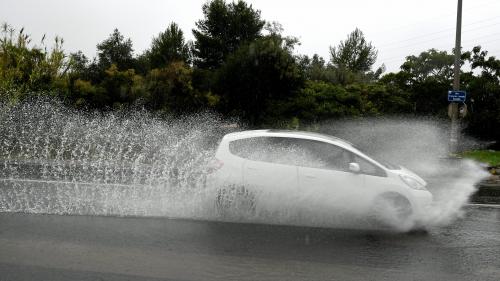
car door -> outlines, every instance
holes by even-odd
[[[286,138],[272,137],[259,137],[254,139],[251,149],[252,153],[246,156],[246,159],[243,165],[243,181],[246,188],[257,196],[257,206],[269,210],[282,210],[290,205],[294,198],[289,198],[297,195],[298,187],[298,174],[297,167],[290,161],[293,151],[288,147]]]
[[[352,163],[354,157],[353,153],[333,144],[312,140],[302,140],[301,145],[306,153],[304,156],[305,161],[298,167],[298,172],[299,186],[304,199],[307,200],[306,206],[310,206],[309,212],[325,212],[332,215],[346,213],[357,213],[358,206],[365,190],[365,174],[349,172],[349,163]]]
[[[354,153],[353,162],[358,164],[360,168],[360,173],[364,178],[364,186],[362,194],[359,196],[357,201],[358,205],[357,209],[361,211],[366,211],[370,212],[371,210],[372,204],[376,197],[384,193],[385,192],[393,190],[393,185],[390,180],[388,182],[387,174],[384,170],[363,156]]]

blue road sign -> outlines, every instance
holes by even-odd
[[[465,102],[466,100],[466,92],[464,91],[448,91],[448,101],[451,102]]]

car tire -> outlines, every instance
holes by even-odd
[[[256,210],[256,199],[253,193],[243,186],[231,185],[218,189],[215,202],[217,214],[222,217],[243,216],[254,215]]]
[[[413,210],[411,203],[406,197],[397,193],[386,193],[377,197],[374,201],[371,211],[371,217],[377,227],[394,230],[410,230],[413,224],[412,218]]]

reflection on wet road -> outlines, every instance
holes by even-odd
[[[469,206],[466,217],[445,228],[431,228],[428,233],[399,234],[362,231],[196,221],[159,218],[129,218],[86,216],[39,215],[4,213],[0,214],[0,280],[498,280],[500,273],[500,208]]]

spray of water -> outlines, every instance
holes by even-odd
[[[377,159],[383,159],[403,166],[410,169],[423,177],[428,183],[428,189],[434,196],[434,204],[425,216],[415,219],[425,226],[441,226],[446,225],[463,216],[464,212],[463,208],[476,189],[476,184],[489,175],[478,163],[470,160],[460,159],[451,159],[447,157],[449,136],[448,124],[447,120],[439,120],[424,118],[419,119],[413,118],[399,118],[381,119],[372,119],[326,122],[320,127],[321,131],[347,139],[360,148]],[[480,147],[481,143],[465,136],[461,136],[461,144],[463,149],[470,149]],[[412,224],[400,227],[405,230],[415,225]]]
[[[0,106],[0,212],[137,216],[160,216],[209,219],[222,219],[214,207],[218,189],[207,184],[207,175],[217,144],[224,134],[236,129],[226,125],[235,123],[210,112],[181,117],[158,117],[140,110],[126,112],[101,113],[74,111],[54,101],[36,101],[13,106]],[[468,161],[450,161],[439,158],[446,155],[446,135],[441,123],[428,120],[394,120],[334,121],[321,124],[320,131],[347,139],[370,154],[401,164],[422,175],[430,184],[429,190],[435,194],[436,204],[428,215],[417,220],[426,225],[446,225],[461,215],[463,207],[474,190],[474,186],[485,174],[476,163]],[[320,204],[321,195],[301,193],[288,190],[274,196],[257,196],[260,208],[255,212],[246,213],[232,210],[239,215],[230,217],[239,221],[324,226],[346,226],[352,224],[351,218],[332,212],[328,207]]]
[[[66,108],[57,102],[49,101],[37,101],[12,107],[8,106],[1,107],[0,156],[1,161],[0,172],[0,211],[69,214],[174,216],[188,217],[203,214],[200,200],[206,167],[212,156],[218,140],[226,131],[223,120],[217,115],[206,113],[182,117],[158,118],[141,110],[124,113],[117,112],[105,114],[77,112]]]

